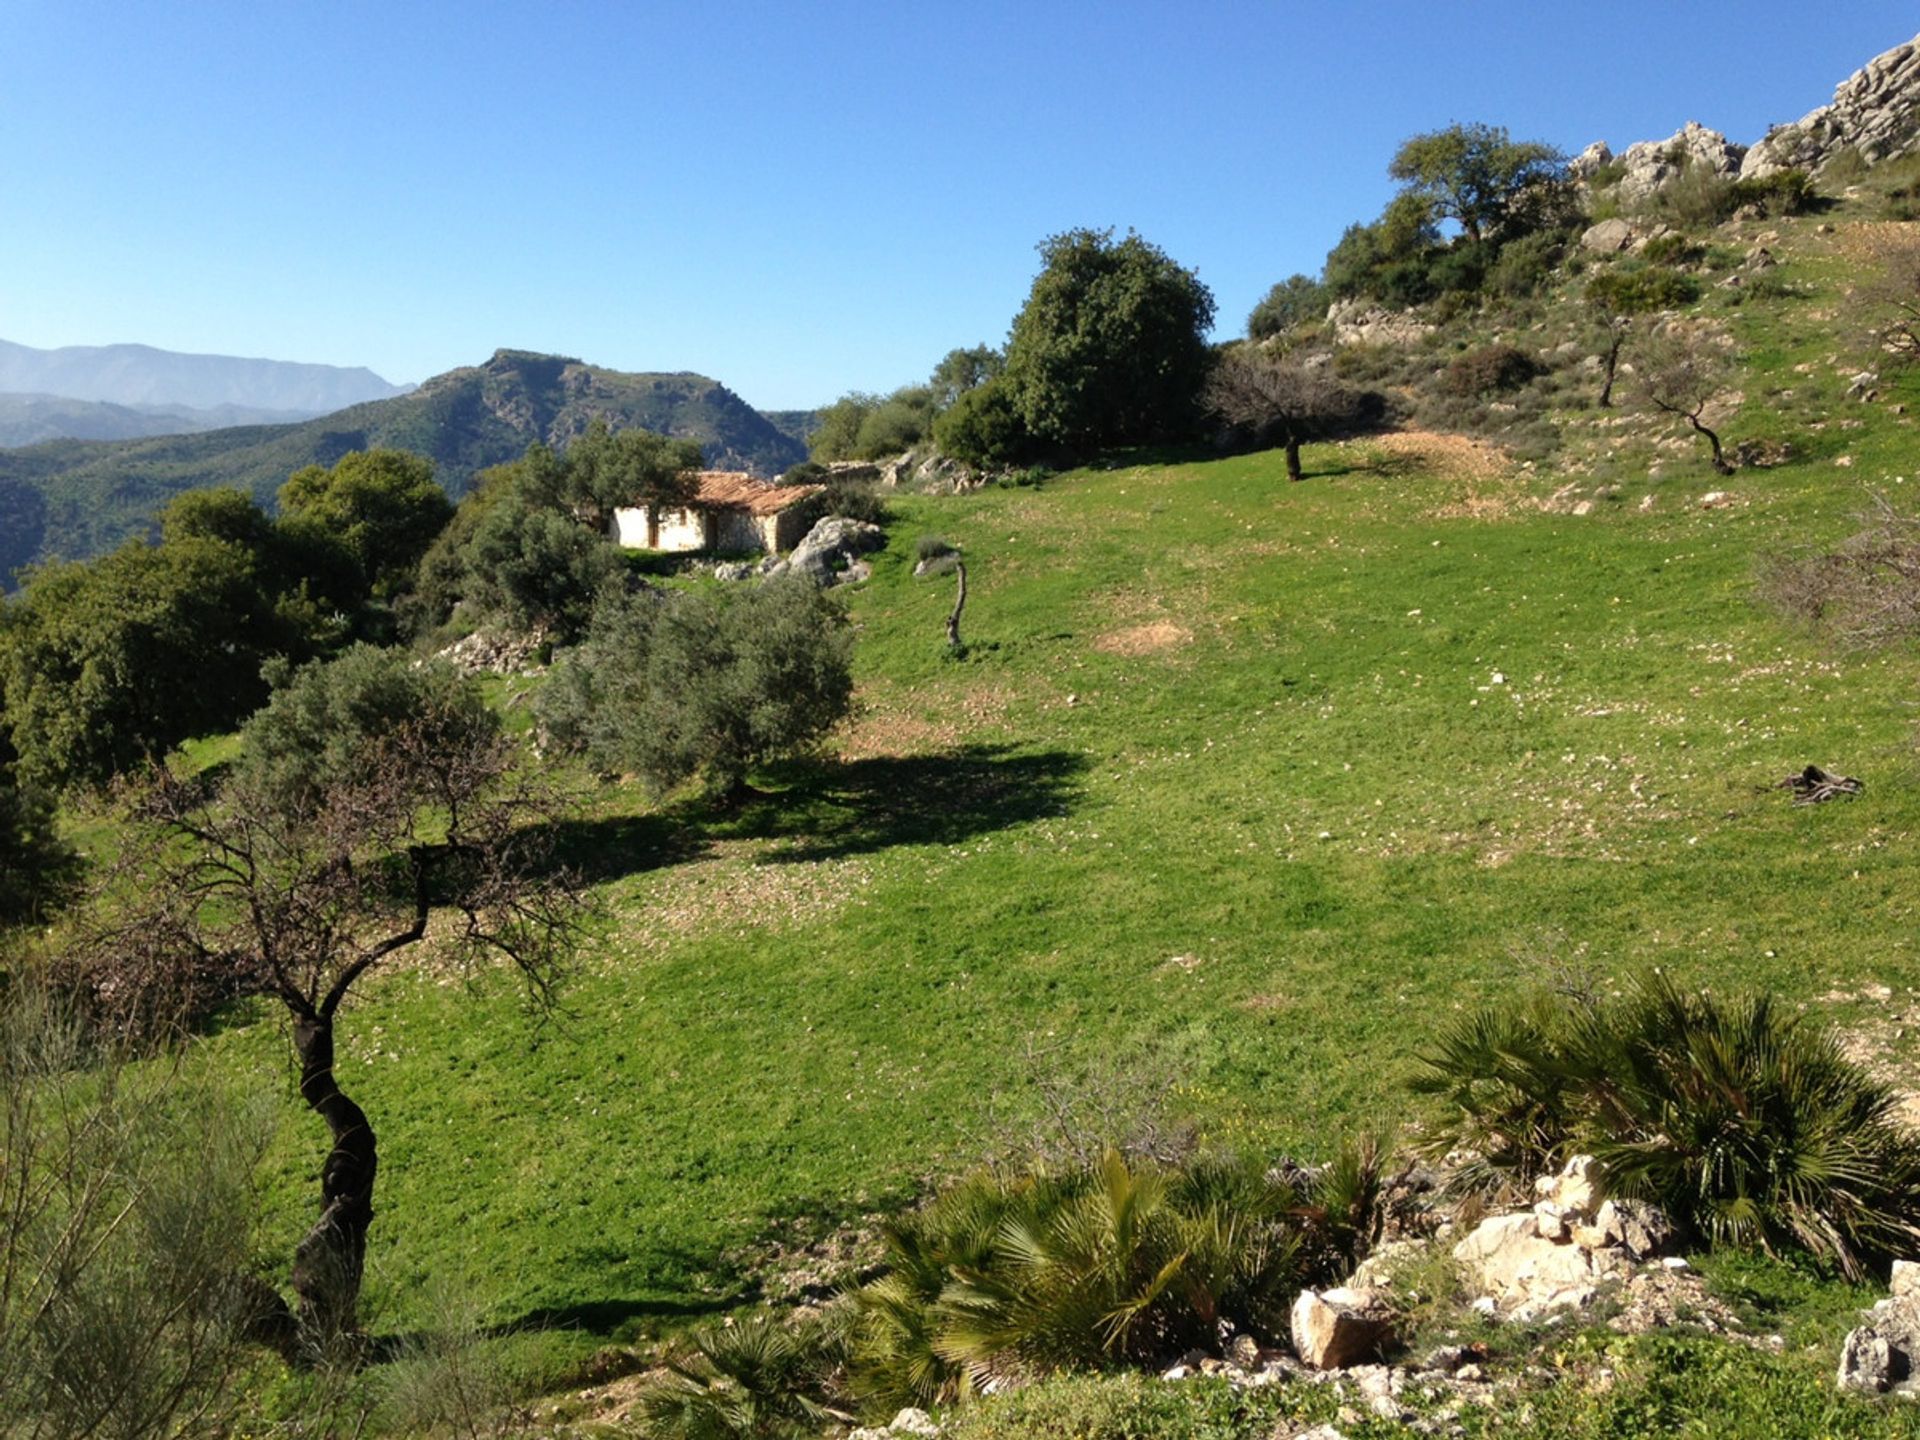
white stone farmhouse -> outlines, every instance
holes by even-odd
[[[703,471],[697,477],[697,492],[688,507],[654,512],[654,507],[643,505],[616,509],[608,525],[610,537],[623,547],[674,552],[762,553],[775,554],[790,550],[804,537],[815,516],[805,502],[823,490],[823,485],[778,486],[743,472]]]

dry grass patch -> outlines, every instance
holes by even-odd
[[[861,856],[801,861],[783,861],[773,843],[759,840],[716,841],[705,856],[673,867],[623,911],[623,937],[644,949],[656,949],[691,933],[727,932],[744,937],[754,931],[818,925],[831,919],[871,883],[871,864]]]
[[[1094,641],[1094,648],[1104,653],[1133,657],[1155,653],[1184,646],[1192,642],[1193,636],[1191,631],[1170,621],[1161,620],[1106,633]]]

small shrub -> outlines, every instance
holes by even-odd
[[[832,476],[824,482],[826,489],[806,502],[808,513],[816,517],[837,516],[883,526],[891,521],[892,515],[877,484],[868,479],[856,479],[845,476]]]
[[[1497,344],[1466,352],[1456,357],[1446,368],[1438,381],[1442,392],[1459,398],[1506,392],[1520,388],[1541,373],[1542,366],[1532,356],[1512,346]]]
[[[1674,309],[1697,302],[1701,292],[1698,282],[1686,274],[1659,266],[1611,269],[1595,275],[1588,281],[1586,295],[1590,304],[1611,314],[1628,315]]]
[[[1729,203],[1734,210],[1752,207],[1767,219],[1805,214],[1819,203],[1811,176],[1803,170],[1789,169],[1761,178],[1749,178],[1736,181],[1729,189]]]
[[[828,1396],[828,1381],[838,1362],[838,1338],[818,1318],[790,1324],[775,1316],[763,1314],[695,1331],[659,1375],[641,1390],[635,1410],[639,1434],[650,1440],[802,1440],[819,1434],[835,1420]]]
[[[1302,1285],[1340,1275],[1377,1230],[1379,1156],[1359,1149],[1317,1179],[1228,1157],[1202,1157],[1174,1165],[1125,1158],[1111,1148],[1098,1162],[1040,1170],[985,1170],[968,1178],[886,1230],[888,1272],[858,1292],[859,1317],[850,1340],[850,1376],[855,1393],[874,1407],[952,1403],[998,1377],[1153,1361],[1192,1347],[1217,1345],[1223,1324],[1272,1339],[1286,1334],[1288,1308]]]
[[[1557,233],[1543,231],[1517,239],[1502,247],[1488,277],[1488,288],[1510,298],[1522,298],[1538,294],[1550,281],[1565,249],[1564,237]]]
[[[1484,1157],[1480,1180],[1528,1180],[1576,1151],[1594,1154],[1612,1192],[1661,1204],[1684,1230],[1708,1244],[1805,1251],[1856,1277],[1865,1265],[1912,1252],[1920,1240],[1920,1139],[1899,1125],[1894,1092],[1843,1055],[1836,1037],[1764,995],[1730,999],[1686,992],[1657,972],[1613,999],[1555,996],[1491,1007],[1449,1025],[1423,1059],[1428,1071],[1416,1087],[1446,1099],[1449,1114],[1434,1133],[1436,1148],[1468,1148]]]
[[[988,468],[1009,464],[1033,450],[1033,441],[1015,403],[1012,388],[998,376],[965,392],[932,423],[935,445],[944,453],[971,465]]]
[[[1174,1385],[1137,1373],[1113,1375],[1063,1376],[1024,1386],[956,1413],[942,1427],[947,1440],[1161,1440],[1208,1440],[1301,1433],[1310,1424],[1332,1420],[1339,1398],[1332,1386],[1296,1385],[1248,1388],[1231,1385],[1221,1378],[1194,1378]]]
[[[1670,232],[1650,239],[1640,251],[1640,257],[1650,265],[1678,266],[1698,263],[1706,257],[1707,246],[1698,239],[1675,232]]]
[[[1873,510],[1861,518],[1861,529],[1832,550],[1773,555],[1763,562],[1759,585],[1760,597],[1775,611],[1818,628],[1842,641],[1862,645],[1898,643],[1920,634],[1920,518],[1896,509],[1883,497],[1876,497]]]
[[[1705,167],[1690,164],[1651,195],[1643,207],[1647,214],[1684,230],[1700,231],[1709,229],[1727,219],[1738,205],[1733,198],[1734,182]]]
[[[923,562],[955,553],[955,547],[941,535],[922,535],[915,544],[916,559]]]

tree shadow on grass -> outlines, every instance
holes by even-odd
[[[940,754],[873,758],[810,767],[793,775],[793,782],[775,793],[756,793],[734,809],[716,828],[734,837],[780,842],[767,858],[774,863],[810,862],[872,853],[901,845],[950,845],[1032,820],[1067,815],[1077,802],[1088,761],[1082,754],[1062,750],[1018,751],[1007,745],[979,744]]]
[[[671,813],[568,818],[549,826],[552,864],[578,876],[584,883],[595,884],[635,875],[700,858],[707,846],[706,837],[683,817]]]

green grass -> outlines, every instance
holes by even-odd
[[[1838,654],[1754,608],[1751,576],[1763,551],[1846,534],[1864,485],[1913,475],[1905,423],[1858,407],[1867,428],[1812,432],[1793,463],[1720,481],[1689,448],[1584,517],[1538,510],[1556,475],[1474,480],[1371,465],[1365,447],[1308,449],[1308,483],[1288,485],[1279,454],[1087,472],[956,498],[903,497],[872,579],[853,593],[862,713],[832,754],[760,777],[775,796],[723,815],[686,800],[656,811],[635,788],[603,785],[568,839],[607,912],[553,1023],[536,1027],[503,976],[466,984],[421,968],[369,985],[343,1020],[341,1080],[373,1116],[383,1151],[369,1299],[382,1328],[427,1323],[427,1280],[457,1275],[502,1326],[576,1325],[586,1337],[650,1333],[755,1296],[754,1266],[776,1221],[831,1228],[913,1195],[992,1148],[1034,1107],[1034,1066],[1166,1066],[1169,1096],[1229,1140],[1324,1158],[1344,1128],[1418,1121],[1403,1084],[1440,1019],[1565,966],[1607,978],[1664,965],[1690,983],[1775,990],[1845,1025],[1902,1015],[1917,993],[1913,661],[1908,653]],[[308,1220],[323,1132],[297,1104],[286,1036],[263,1014],[208,1041],[216,1063],[283,1097],[261,1245],[283,1257]],[[1764,367],[1727,438],[1770,432],[1767,386],[1837,396],[1842,381],[1791,367],[1834,350],[1804,301],[1729,314]],[[931,531],[964,548],[970,574],[963,660],[944,654],[953,579],[912,580],[915,539]],[[1766,786],[1812,761],[1866,779],[1861,800],[1800,810]],[[1709,489],[1733,489],[1736,507],[1699,509]],[[1871,984],[1891,988],[1891,1008],[1859,999]]]

